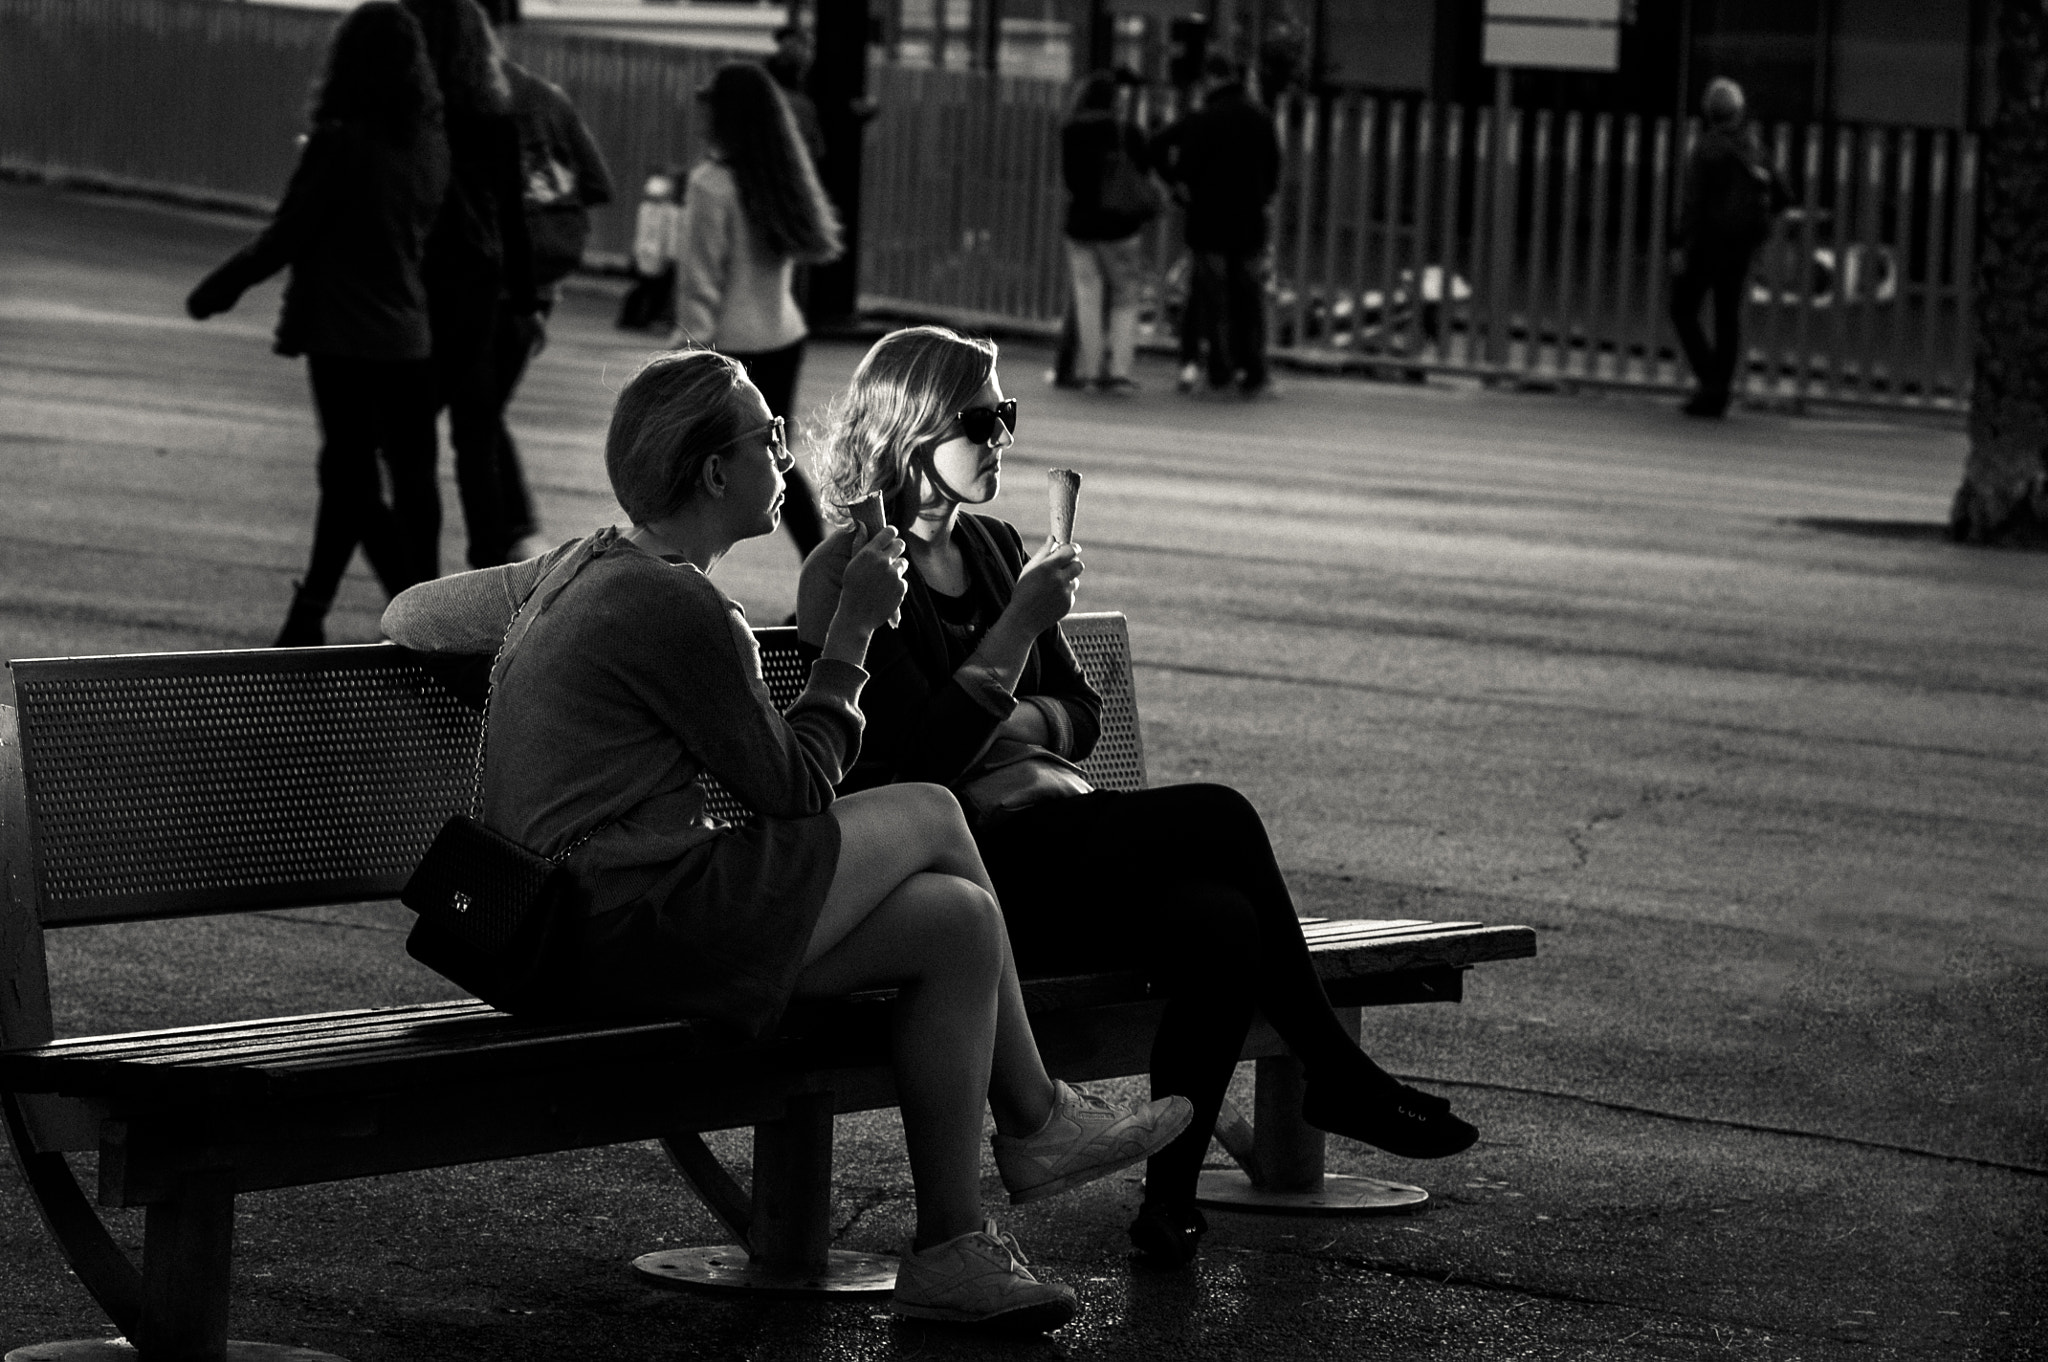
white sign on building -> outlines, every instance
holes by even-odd
[[[1486,0],[1483,61],[1490,66],[1613,72],[1618,69],[1620,27],[1623,0]]]

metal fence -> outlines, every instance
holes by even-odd
[[[309,90],[339,16],[332,12],[209,0],[0,0],[0,169],[88,180],[257,208],[274,205],[296,162]],[[520,63],[571,92],[619,180],[620,201],[593,214],[592,251],[617,258],[630,252],[639,178],[653,166],[686,166],[701,147],[695,93],[727,53],[525,27],[511,33],[510,47]]]
[[[1503,140],[1489,108],[1356,97],[1283,101],[1274,114],[1285,157],[1267,283],[1273,349],[1329,362],[1411,371],[1453,371],[1536,382],[1677,388],[1687,382],[1668,319],[1669,253],[1680,173],[1698,127],[1630,116],[1513,111]],[[1956,409],[1968,403],[1977,146],[1970,135],[1919,129],[1777,126],[1766,139],[1796,203],[1759,255],[1745,302],[1743,390],[1751,400],[1792,404],[1810,400]],[[883,69],[875,79],[884,115],[871,129],[862,288],[903,306],[941,306],[966,315],[1056,322],[1066,305],[1058,153],[1063,91],[1051,84],[949,72]],[[1174,220],[1150,227],[1141,334],[1171,340],[1185,302],[1188,267]],[[1138,95],[1131,115],[1153,128],[1175,116],[1173,101]]]
[[[1492,111],[1418,100],[1285,100],[1274,114],[1286,155],[1268,284],[1274,349],[1351,366],[1473,373],[1541,382],[1676,387],[1684,378],[1666,317],[1671,216],[1691,126],[1658,119],[1515,111],[1500,138]],[[1959,409],[1968,399],[1977,150],[1971,135],[1912,129],[1777,126],[1767,140],[1798,202],[1760,256],[1746,303],[1744,388],[1753,401],[1821,400]],[[204,0],[0,0],[0,168],[90,178],[262,207],[275,201],[294,164],[308,88],[335,20],[332,13]],[[1058,140],[1067,92],[1055,81],[883,66],[871,73],[880,114],[867,131],[860,266],[864,302],[973,320],[1057,323],[1067,303]],[[621,201],[594,214],[592,251],[618,260],[630,250],[638,178],[655,166],[686,166],[700,146],[694,91],[726,54],[527,26],[512,35],[516,57],[570,92],[620,180]],[[1153,340],[1170,341],[1185,301],[1187,267],[1174,221],[1151,226],[1143,327]],[[1173,101],[1138,96],[1131,114],[1150,127],[1172,118]]]

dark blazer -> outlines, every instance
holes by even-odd
[[[866,722],[858,758],[839,788],[844,792],[909,780],[954,785],[979,759],[1008,712],[998,713],[955,677],[978,641],[956,640],[941,622],[928,588],[913,567],[898,627],[876,631],[864,663],[870,675],[859,700]],[[1092,752],[1100,732],[1101,699],[1086,680],[1069,645],[1055,626],[1037,638],[1013,694],[1037,700],[1055,734],[1049,748],[1076,762]],[[965,560],[969,586],[989,623],[1008,605],[1026,557],[1020,533],[1007,522],[962,511],[953,534]]]
[[[1165,178],[1184,189],[1186,244],[1194,251],[1251,255],[1265,248],[1269,234],[1267,207],[1279,188],[1281,152],[1270,114],[1248,96],[1241,85],[1232,84],[1211,91],[1201,107],[1176,122],[1154,139],[1151,160]]]
[[[449,177],[448,147],[438,126],[422,130],[408,146],[395,146],[358,123],[329,121],[316,125],[307,137],[298,164],[273,219],[258,238],[211,273],[194,294],[213,293],[224,307],[249,288],[289,265],[291,273],[276,334],[276,351],[285,355],[314,354],[387,361],[427,359],[431,347],[422,265],[425,241],[441,207]]]
[[[532,313],[540,304],[524,207],[524,186],[519,129],[511,114],[448,113],[447,134],[452,166],[448,192],[428,241],[425,268],[426,285],[439,306],[448,301],[503,296],[515,312]]]
[[[1749,128],[1708,128],[1699,138],[1685,167],[1676,240],[1699,268],[1745,268],[1749,258],[1768,237],[1777,216],[1790,203],[1790,195]]]
[[[1149,167],[1148,147],[1142,135],[1110,112],[1090,110],[1076,115],[1063,126],[1061,137],[1062,176],[1069,197],[1064,225],[1065,235],[1077,241],[1120,241],[1134,234],[1149,218],[1108,213],[1101,204],[1101,193],[1111,159],[1120,146],[1141,173]]]

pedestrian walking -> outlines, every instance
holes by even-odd
[[[1740,311],[1751,262],[1791,197],[1764,152],[1754,129],[1746,120],[1744,94],[1736,82],[1723,78],[1709,84],[1702,103],[1706,125],[1685,166],[1676,241],[1670,262],[1673,279],[1669,312],[1698,389],[1682,409],[1689,415],[1710,418],[1723,417],[1730,401],[1740,357]],[[1710,347],[1698,321],[1701,303],[1711,293],[1715,336]]]
[[[1142,267],[1139,234],[1164,208],[1164,194],[1149,172],[1147,144],[1140,132],[1117,115],[1118,80],[1111,71],[1092,72],[1078,87],[1072,112],[1061,132],[1062,174],[1068,197],[1064,225],[1076,331],[1072,384],[1110,392],[1129,392],[1137,387],[1132,377]]]
[[[420,22],[443,97],[451,164],[449,191],[428,243],[425,272],[432,323],[437,402],[448,410],[457,484],[467,531],[467,560],[473,568],[506,563],[515,544],[499,476],[499,439],[509,387],[500,377],[500,318],[510,330],[522,364],[541,340],[540,304],[526,219],[519,130],[513,116],[511,86],[495,36],[478,0],[402,0]]]
[[[1185,239],[1194,264],[1189,300],[1206,335],[1208,388],[1218,392],[1234,383],[1245,396],[1257,396],[1268,387],[1264,288],[1258,264],[1269,240],[1269,206],[1278,189],[1281,153],[1270,115],[1248,94],[1235,62],[1214,54],[1205,62],[1202,105],[1167,128],[1154,142],[1152,161],[1185,194]]]
[[[422,272],[426,243],[449,181],[449,155],[442,124],[442,102],[419,25],[392,0],[368,0],[344,17],[329,45],[300,159],[272,221],[258,238],[207,276],[187,297],[187,312],[198,320],[229,310],[247,289],[285,268],[290,270],[274,349],[287,356],[304,355],[322,438],[318,461],[319,498],[311,554],[275,646],[316,646],[324,643],[324,618],[358,545],[389,595],[434,575],[440,515],[434,472],[436,444],[428,302]],[[392,499],[387,505],[381,484],[388,479]]]
[[[559,297],[559,281],[581,265],[590,230],[589,208],[610,202],[614,192],[610,171],[591,133],[565,91],[507,58],[503,64],[511,95],[511,113],[519,135],[524,215],[531,246],[538,307],[535,332],[506,307],[499,310],[490,359],[497,415],[497,483],[508,557],[520,542],[539,532],[538,520],[506,413],[529,361],[546,343],[545,326]],[[495,26],[518,21],[517,0],[487,0],[487,12]]]
[[[681,216],[680,200],[684,182],[679,168],[661,167],[650,170],[643,184],[642,197],[636,209],[631,266],[634,281],[622,299],[616,322],[617,328],[630,330],[658,327],[665,333],[674,326],[675,261]]]
[[[709,150],[689,174],[678,241],[675,343],[708,346],[741,361],[776,416],[795,426],[794,401],[809,329],[792,291],[795,266],[828,262],[841,254],[841,228],[780,89],[764,67],[749,61],[723,64],[699,95],[709,116]],[[790,469],[782,518],[802,556],[823,540],[823,526],[811,487],[799,469]]]

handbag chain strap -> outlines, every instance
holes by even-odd
[[[480,821],[489,727],[490,699],[495,690],[496,675],[522,613],[540,597],[541,589],[554,574],[550,574],[535,585],[509,620],[487,674],[485,698],[479,725],[479,739],[474,770],[469,816],[474,821]],[[565,860],[593,836],[616,820],[607,820],[590,828],[564,849],[547,859],[550,864],[558,864]],[[582,551],[568,574],[572,578],[596,554],[587,549]],[[542,601],[539,607],[544,609],[546,602]]]

